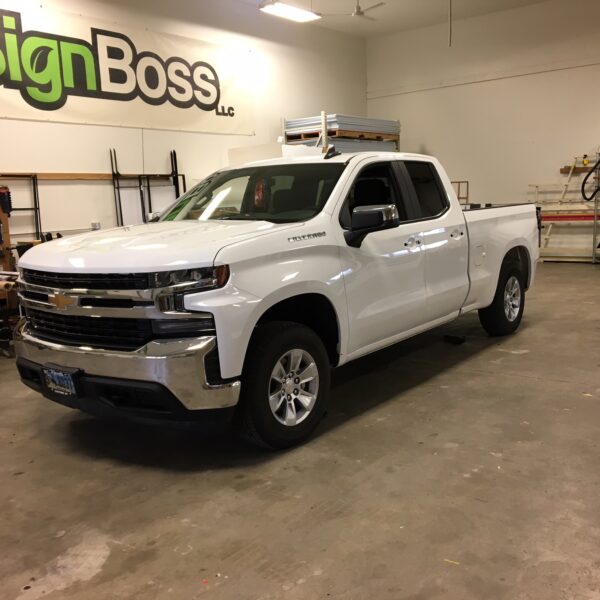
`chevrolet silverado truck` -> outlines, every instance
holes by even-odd
[[[525,294],[534,278],[538,253],[538,226],[535,207],[530,204],[468,209],[461,205],[441,164],[433,157],[403,153],[362,153],[341,155],[330,151],[326,155],[263,161],[217,171],[186,193],[152,222],[81,234],[32,247],[20,260],[19,292],[23,315],[15,336],[18,369],[23,382],[55,402],[99,415],[182,421],[225,414],[247,438],[273,449],[300,443],[313,432],[327,409],[331,369],[477,310],[483,328],[492,336],[510,334],[518,328],[524,310]]]

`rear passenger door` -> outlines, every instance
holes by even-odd
[[[400,162],[399,167],[411,191],[411,201],[416,204],[422,241],[421,248],[424,260],[426,293],[426,305],[427,321],[431,322],[457,315],[467,296],[469,287],[468,272],[468,239],[463,211],[458,202],[451,203],[435,166],[432,162],[424,160],[408,160]]]

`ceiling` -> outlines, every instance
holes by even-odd
[[[419,28],[447,22],[448,16],[448,0],[386,0],[385,5],[368,13],[378,20],[372,21],[356,17],[341,17],[326,16],[315,23],[319,26],[349,34],[366,37]],[[537,3],[545,0],[452,0],[453,19],[462,19]],[[312,3],[312,10],[319,13],[352,13],[356,0],[284,0],[289,3],[304,8],[310,9]],[[380,0],[360,0],[363,9],[374,4]],[[257,6],[260,0],[241,0]]]

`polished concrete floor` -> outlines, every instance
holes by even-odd
[[[225,435],[202,439],[193,433],[102,422],[46,401],[19,383],[12,360],[0,358],[0,598],[5,599],[231,599],[460,600],[599,599],[600,591],[600,270],[589,265],[541,264],[536,287],[528,294],[523,326],[515,336],[499,340],[485,337],[475,314],[336,371],[330,411],[314,439],[304,446],[281,454],[258,452]],[[456,346],[443,339],[446,333],[466,334],[466,343]]]

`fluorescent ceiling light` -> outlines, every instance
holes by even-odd
[[[276,0],[261,2],[259,7],[261,11],[265,12],[271,15],[302,23],[313,21],[321,18],[321,16],[316,13]]]

